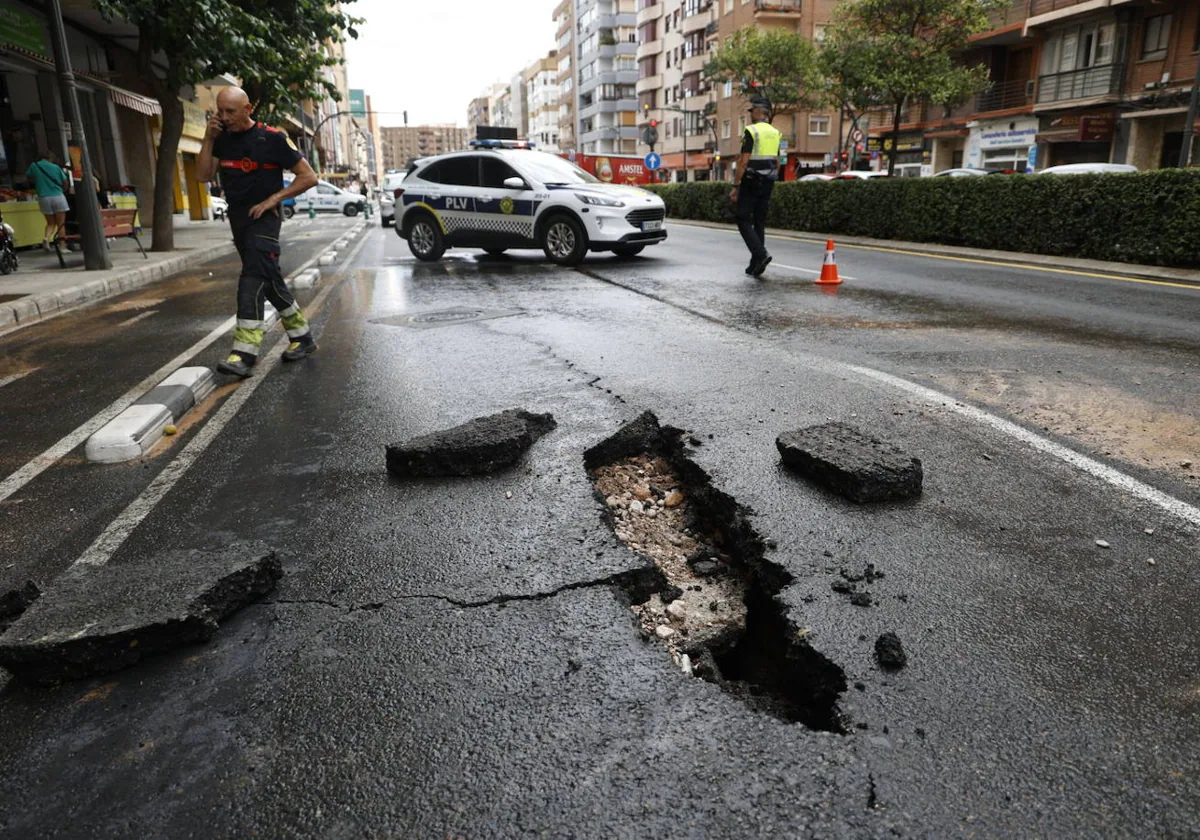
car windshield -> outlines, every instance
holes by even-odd
[[[511,157],[507,159],[534,179],[548,185],[573,184],[588,184],[601,183],[598,179],[572,163],[548,153],[531,151],[522,153],[519,158]]]

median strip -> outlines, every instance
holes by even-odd
[[[141,457],[161,438],[167,427],[179,421],[189,410],[209,396],[215,388],[214,376],[210,369],[203,367],[184,367],[174,372],[161,383],[116,416],[87,440],[85,452],[89,461],[99,463],[118,463]]]

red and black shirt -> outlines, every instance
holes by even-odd
[[[284,132],[257,122],[252,127],[242,132],[225,131],[218,135],[213,144],[213,155],[218,161],[218,169],[231,214],[245,214],[255,205],[267,199],[283,188],[283,170],[291,170],[303,157]]]

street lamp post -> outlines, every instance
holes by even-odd
[[[73,138],[80,151],[83,188],[76,193],[76,210],[79,223],[86,270],[106,270],[112,266],[104,234],[97,195],[94,186],[92,166],[78,100],[75,78],[72,71],[62,16],[60,0],[50,0],[50,23],[52,31],[52,46],[63,100],[71,123]]]

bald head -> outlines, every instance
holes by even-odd
[[[248,129],[253,123],[251,115],[252,107],[246,92],[239,87],[229,87],[221,90],[218,94],[216,102],[217,106],[217,115],[227,130],[240,131]]]

